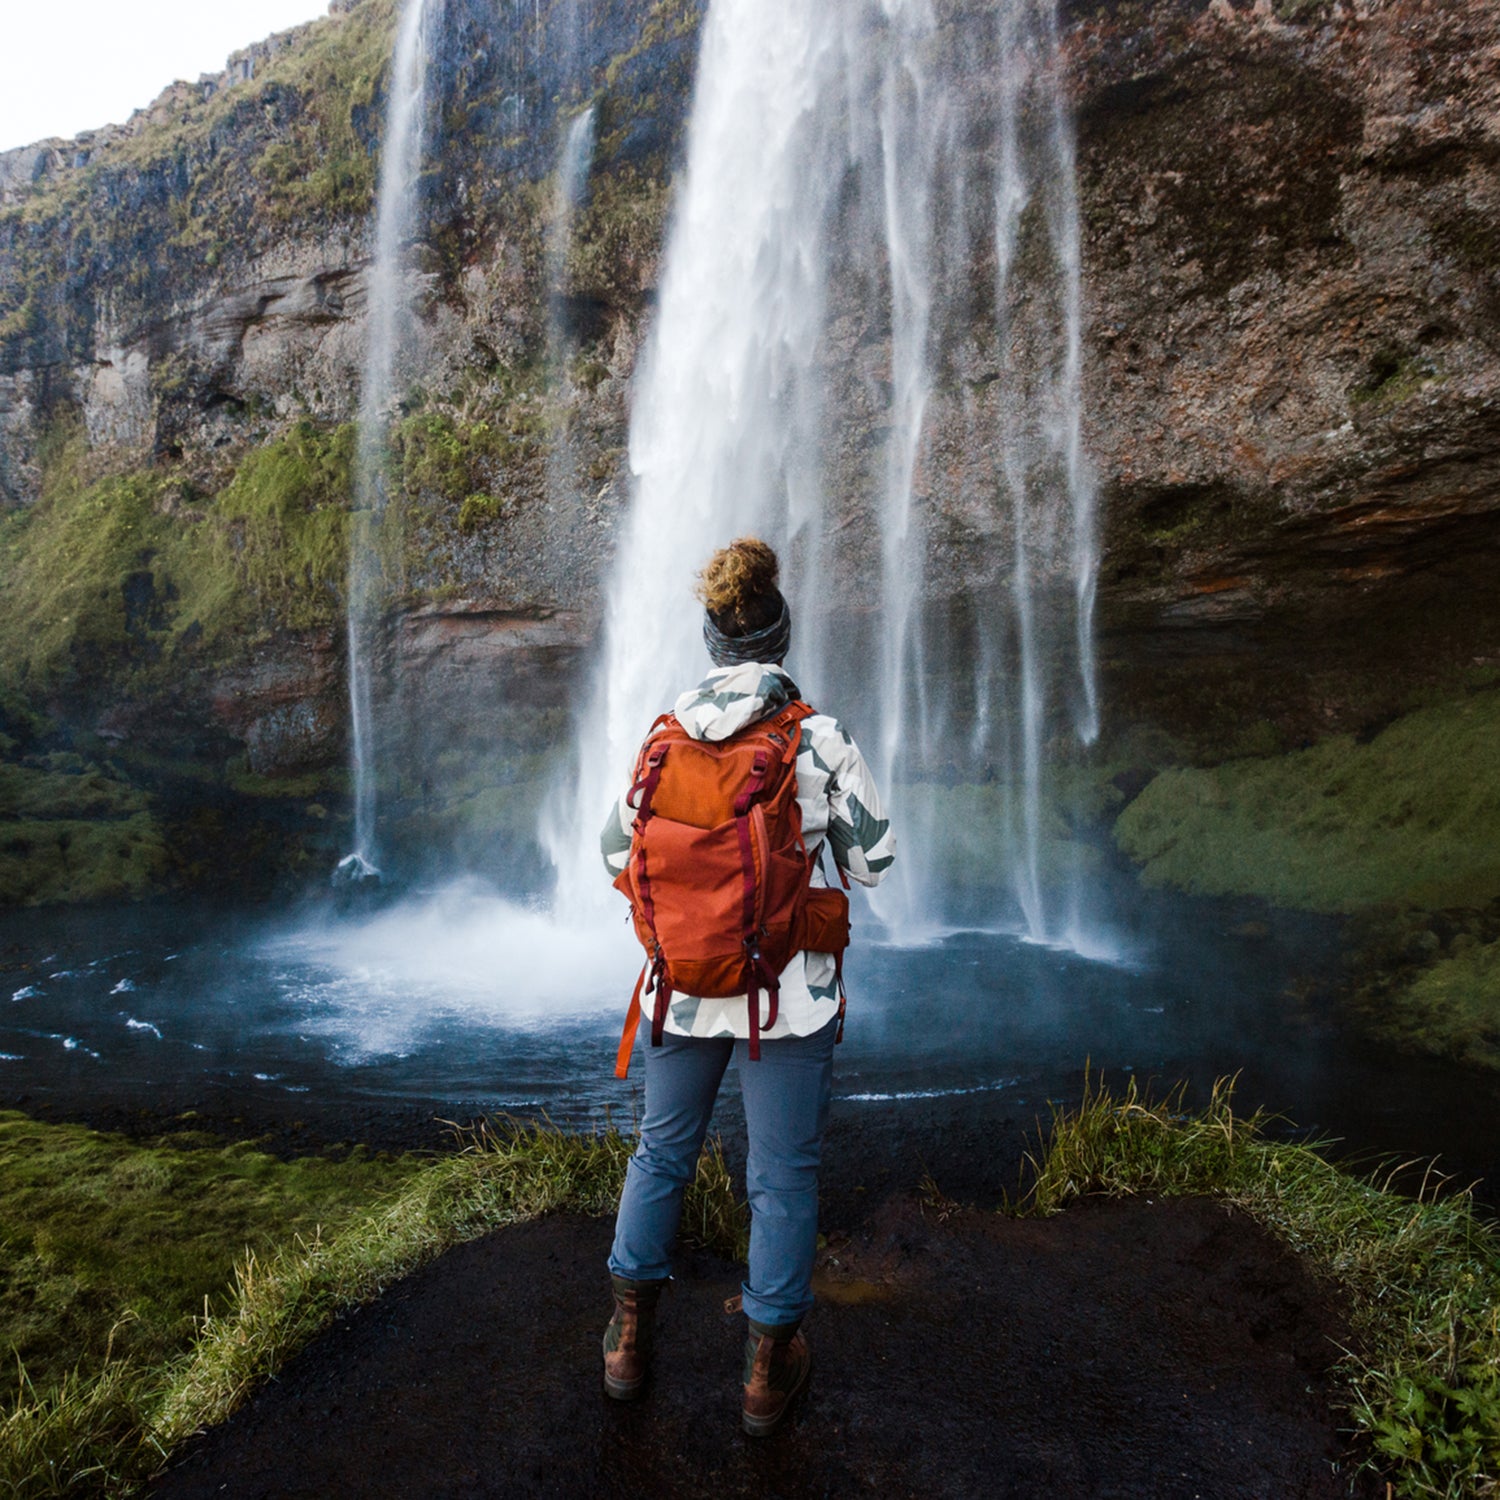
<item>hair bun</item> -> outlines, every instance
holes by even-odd
[[[774,601],[777,613],[781,607],[778,588],[779,564],[775,551],[767,544],[756,537],[741,537],[714,554],[698,576],[697,596],[713,619],[733,633],[746,633],[761,626],[768,604]]]

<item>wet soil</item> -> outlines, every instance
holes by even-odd
[[[1088,1200],[1047,1221],[1028,1221],[897,1193],[878,1198],[847,1182],[832,1202],[854,1211],[851,1231],[830,1231],[818,1274],[819,1305],[807,1325],[816,1360],[812,1386],[790,1424],[770,1440],[745,1439],[737,1424],[743,1320],[723,1310],[738,1287],[735,1266],[704,1255],[688,1256],[661,1307],[655,1377],[640,1402],[623,1406],[602,1396],[598,1339],[609,1308],[603,1267],[612,1225],[564,1214],[498,1232],[451,1252],[325,1333],[227,1423],[199,1439],[150,1493],[162,1500],[202,1497],[671,1497],[1128,1497],[1132,1500],[1291,1500],[1386,1493],[1372,1475],[1354,1476],[1327,1373],[1347,1335],[1337,1302],[1285,1248],[1246,1219],[1208,1200]]]

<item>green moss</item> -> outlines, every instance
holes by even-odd
[[[1466,1064],[1500,1070],[1500,942],[1471,943],[1455,945],[1457,951],[1426,969],[1410,984],[1384,997],[1378,1013],[1365,1018],[1373,1035],[1404,1048],[1450,1058]]]
[[[483,485],[490,464],[505,462],[513,453],[516,438],[484,421],[466,421],[443,412],[424,411],[409,417],[400,425],[396,438],[404,487],[413,498],[426,494],[458,506]]]
[[[467,533],[481,529],[502,519],[510,508],[509,498],[485,494],[474,494],[465,499],[460,509],[458,523],[461,530]]]
[[[75,1126],[43,1124],[14,1112],[0,1112],[0,1350],[13,1365],[19,1356],[38,1390],[54,1387],[77,1362],[98,1363],[112,1342],[114,1355],[159,1360],[188,1343],[207,1302],[222,1306],[239,1256],[336,1227],[408,1178],[415,1164],[374,1160],[361,1153],[341,1162],[314,1158],[282,1162],[242,1145],[201,1144],[212,1137],[135,1143]]]
[[[142,812],[114,821],[87,821],[65,818],[0,820],[0,904],[15,906],[134,899],[156,891],[167,863],[167,849],[160,830],[150,813]]]
[[[239,796],[271,799],[277,802],[310,800],[318,797],[343,798],[349,794],[349,779],[347,770],[341,767],[313,771],[294,776],[267,776],[253,773],[242,766],[236,766],[229,772],[228,785]],[[326,810],[320,809],[313,816],[326,817]]]
[[[575,297],[629,309],[637,305],[654,279],[654,271],[664,236],[671,193],[665,173],[643,171],[631,166],[623,166],[594,180],[589,202],[576,217],[566,270],[570,291]]]
[[[353,423],[326,430],[304,420],[284,435],[249,454],[213,506],[213,554],[210,565],[184,586],[180,616],[184,630],[196,619],[211,638],[223,627],[237,625],[249,605],[260,628],[302,630],[330,624],[342,617],[348,553],[349,510],[357,437]]]
[[[115,690],[172,678],[181,655],[242,650],[246,640],[277,630],[302,630],[330,624],[342,617],[354,427],[324,431],[306,422],[248,454],[225,489],[210,504],[185,506],[182,480],[168,469],[86,481],[78,446],[65,442],[47,459],[42,499],[29,511],[0,519],[0,684],[32,696],[107,678]]]
[[[39,766],[0,762],[0,810],[16,819],[39,818],[87,819],[129,816],[145,809],[145,797],[139,790],[74,756],[52,755]],[[0,816],[0,830],[5,826]]]
[[[1286,906],[1333,912],[1391,902],[1430,906],[1482,906],[1500,893],[1500,758],[1493,753],[1500,731],[1500,693],[1489,691],[1405,716],[1366,745],[1344,735],[1291,755],[1233,762],[1210,769],[1181,769],[1162,772],[1121,815],[1114,830],[1119,848],[1141,863],[1147,883],[1175,886],[1195,893],[1257,895]]]
[[[172,591],[162,562],[179,541],[156,508],[164,486],[154,475],[107,479],[82,489],[67,485],[53,486],[31,510],[0,522],[0,670],[12,686],[49,689],[104,665],[146,661],[156,655],[163,611]]]

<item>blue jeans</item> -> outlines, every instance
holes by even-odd
[[[811,1278],[817,1238],[818,1174],[832,1078],[832,1050],[838,1024],[835,1020],[814,1035],[762,1041],[760,1061],[749,1061],[747,1041],[665,1035],[661,1048],[645,1047],[645,1112],[638,1145],[629,1163],[608,1267],[616,1275],[636,1281],[662,1280],[670,1274],[670,1253],[678,1228],[684,1190],[693,1177],[721,1080],[732,1055],[737,1061],[748,1134],[746,1185],[752,1215],[748,1277],[743,1287],[743,1310],[755,1322],[775,1326],[797,1323],[812,1306]]]

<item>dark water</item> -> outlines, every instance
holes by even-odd
[[[259,1119],[410,1109],[456,1118],[484,1111],[547,1115],[564,1123],[628,1122],[639,1103],[638,1077],[617,1083],[611,1064],[636,959],[627,933],[615,917],[566,930],[473,886],[453,887],[362,916],[241,914],[184,907],[9,915],[0,920],[0,1100],[58,1114],[195,1109]],[[860,928],[848,963],[851,1009],[835,1087],[839,1114],[910,1112],[915,1122],[932,1100],[943,1100],[947,1117],[1046,1119],[1051,1101],[1076,1101],[1086,1064],[1117,1086],[1129,1075],[1189,1086],[1189,1100],[1202,1100],[1216,1078],[1236,1073],[1241,1107],[1265,1106],[1355,1158],[1434,1156],[1464,1181],[1485,1178],[1484,1200],[1500,1197],[1500,1084],[1486,1076],[1372,1047],[1346,1031],[1336,1015],[1337,931],[1331,923],[1224,904],[1133,896],[1116,900],[1109,961],[1028,944],[1007,933],[954,933],[923,947],[882,946]]]

